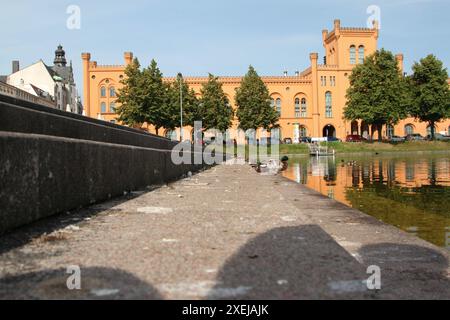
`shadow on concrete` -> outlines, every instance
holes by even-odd
[[[227,261],[219,273],[217,278],[218,284],[211,290],[208,299],[226,298],[245,299],[285,299],[289,300],[300,299],[333,299],[372,298],[376,296],[375,292],[369,291],[363,281],[367,279],[366,268],[339,245],[334,239],[318,226],[314,225],[307,225],[295,227],[285,227],[274,229],[251,240]],[[221,295],[228,292],[229,296]]]
[[[362,247],[359,251],[359,255],[365,265],[376,265],[380,267],[381,271],[381,279],[382,287],[381,291],[383,298],[402,299],[450,299],[450,278],[448,259],[440,252],[430,248],[415,245],[411,245],[391,243],[381,243]]]
[[[125,196],[113,199],[106,202],[95,204],[89,207],[83,208],[65,213],[62,213],[51,216],[12,230],[6,234],[0,235],[0,255],[16,248],[20,247],[45,234],[49,234],[55,231],[63,229],[70,225],[76,225],[83,222],[86,218],[90,218],[101,213],[107,214],[117,210],[114,207],[143,195],[156,189],[138,191],[138,193],[131,193]]]
[[[0,300],[110,300],[162,300],[163,298],[154,287],[142,281],[131,274],[118,269],[100,268],[85,268],[81,267],[81,290],[69,290],[67,286],[67,279],[72,275],[67,273],[65,269],[50,270],[34,273],[30,273],[13,277],[0,279]]]

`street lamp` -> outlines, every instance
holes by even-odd
[[[178,73],[178,77],[180,89],[180,139],[182,143],[184,141],[183,132],[183,106],[182,87],[182,77],[183,77],[182,73]]]

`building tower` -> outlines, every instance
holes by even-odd
[[[55,56],[54,65],[57,66],[64,67],[67,65],[67,61],[65,56],[65,52],[63,49],[62,45],[61,46],[60,44],[55,52]]]

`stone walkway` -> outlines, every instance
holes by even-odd
[[[135,193],[120,199],[42,221],[0,238],[0,299],[272,299],[319,299],[450,298],[449,259],[448,252],[352,209],[278,176],[261,176],[248,166],[221,165],[187,179],[144,193]],[[366,269],[374,264],[381,269],[381,291],[368,290],[364,282],[369,276]],[[81,290],[67,290],[68,266],[81,266]]]

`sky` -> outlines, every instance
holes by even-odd
[[[22,68],[41,59],[49,65],[53,65],[54,51],[59,43],[63,45],[68,60],[73,60],[76,82],[82,96],[82,69],[81,52],[90,52],[93,60],[101,64],[123,64],[123,53],[131,50],[145,67],[154,58],[165,76],[174,76],[179,72],[191,76],[204,76],[209,73],[225,76],[239,76],[245,74],[250,64],[256,68],[260,75],[282,75],[285,69],[292,76],[297,69],[301,71],[309,66],[309,53],[316,52],[323,56],[321,29],[333,29],[333,19],[340,19],[342,27],[365,27],[373,12],[367,13],[368,6],[374,5],[379,8],[381,24],[379,46],[405,55],[405,71],[409,72],[413,63],[431,53],[435,54],[448,69],[450,60],[450,0],[315,0],[311,1],[289,0],[130,0],[123,1],[86,0],[0,0],[0,20],[2,24],[0,31],[0,74],[10,74],[12,60],[19,60]],[[67,27],[73,12],[67,13],[68,8],[74,5],[80,9],[79,28]]]

